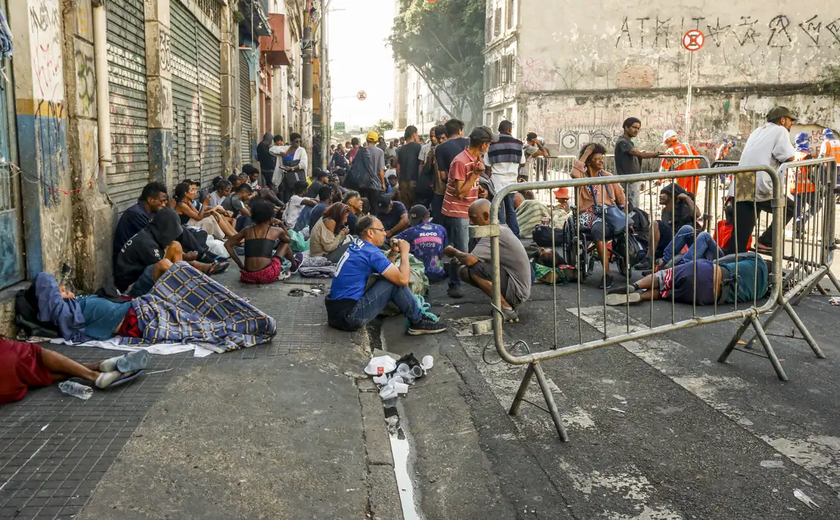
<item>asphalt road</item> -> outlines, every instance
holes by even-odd
[[[826,296],[813,295],[801,302],[799,313],[829,359],[817,360],[803,340],[791,338],[792,322],[783,317],[767,331],[791,381],[780,383],[767,359],[735,351],[725,365],[715,361],[738,326],[737,321],[710,325],[552,360],[543,364],[571,440],[561,444],[548,414],[525,402],[516,418],[506,413],[525,370],[499,362],[489,335],[471,336],[468,324],[489,315],[489,306],[476,290],[468,289],[466,298],[456,301],[445,296],[445,284],[433,286],[428,302],[452,325],[448,333],[431,338],[410,338],[404,335],[404,319],[387,318],[380,327],[384,347],[397,353],[436,354],[436,367],[401,399],[412,449],[412,467],[419,511],[427,520],[448,518],[773,519],[840,517],[840,425],[838,380],[840,347],[834,328],[840,309],[829,305]],[[576,286],[558,287],[557,335],[561,346],[600,338],[604,329],[602,298],[593,279],[584,284],[579,311]],[[555,342],[552,287],[538,285],[521,312],[522,323],[505,326],[506,341],[524,340],[532,351],[549,349]],[[633,327],[669,322],[672,316],[669,301],[632,307],[629,323],[623,309],[608,309],[605,322],[611,335]],[[545,405],[535,380],[526,397],[531,403]],[[812,509],[793,496],[798,488],[820,507]],[[691,317],[692,306],[676,306],[675,318]]]

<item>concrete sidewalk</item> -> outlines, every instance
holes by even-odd
[[[62,518],[99,519],[122,518],[360,518],[402,518],[389,441],[381,401],[362,370],[370,356],[370,343],[365,332],[350,334],[327,328],[322,295],[290,296],[294,289],[326,288],[323,281],[251,287],[239,283],[235,270],[218,279],[278,321],[278,335],[271,344],[197,360],[190,355],[154,356],[151,371],[170,370],[142,377],[122,388],[96,394],[87,402],[61,395],[56,386],[34,391],[20,403],[0,408],[0,518]],[[107,357],[108,351],[64,346],[56,349],[75,359],[90,360]]]

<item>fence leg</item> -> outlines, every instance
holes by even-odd
[[[543,371],[541,365],[537,363],[532,365],[547,405],[560,438],[562,442],[568,442],[568,436],[564,426],[555,402],[554,397],[548,385]]]
[[[755,328],[756,334],[763,346],[766,354],[778,376],[781,381],[788,381],[788,378],[772,346],[769,341],[759,319],[753,316],[750,319],[754,328]]]
[[[786,302],[783,307],[788,314],[790,318],[808,343],[814,353],[818,359],[825,359],[826,357],[819,346],[790,304],[790,302]]]
[[[534,364],[529,364],[516,395],[509,410],[509,415],[517,415],[520,407],[534,374]]]
[[[719,357],[717,361],[721,363],[725,362],[737,344],[737,343],[746,331],[751,323],[750,318],[745,318],[741,325],[724,350]]]
[[[825,272],[828,272],[827,268],[822,276],[815,278],[813,282],[806,287],[790,300],[794,306],[798,306],[802,299],[809,295],[815,286],[819,288],[823,295],[828,295],[818,284],[825,276]]]
[[[781,311],[782,310],[782,306],[777,305],[773,310],[768,317],[764,322],[763,326],[765,329],[769,328],[770,324],[774,321]],[[745,348],[750,350],[754,348],[755,343],[759,336],[755,335],[751,339],[746,342]]]
[[[829,269],[827,272],[827,276],[829,277],[836,289],[840,292],[840,284],[834,274]]]

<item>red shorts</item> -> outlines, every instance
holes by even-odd
[[[0,339],[0,405],[21,400],[26,394],[29,387],[49,386],[54,382],[51,373],[42,362],[41,347],[37,344],[24,343],[10,340]]]
[[[138,325],[138,321],[135,308],[132,305],[129,309],[117,333],[118,336],[130,337],[134,337],[138,338],[142,337],[142,333]]]
[[[240,279],[243,283],[254,284],[267,284],[276,281],[279,277],[282,271],[282,266],[281,259],[277,257],[273,257],[271,263],[266,267],[260,271],[252,272],[241,270],[240,273]]]

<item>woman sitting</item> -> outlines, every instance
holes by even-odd
[[[351,209],[343,203],[334,203],[328,207],[313,228],[310,235],[310,255],[314,257],[325,257],[331,262],[335,264],[340,260],[349,245],[343,245],[349,232],[346,224]]]
[[[299,263],[293,254],[289,245],[291,240],[285,229],[273,226],[274,206],[269,202],[262,200],[257,200],[251,207],[252,218],[254,225],[245,228],[231,237],[225,244],[228,253],[241,270],[240,279],[243,283],[264,284],[289,277],[290,273],[282,271],[282,257],[291,262],[291,272],[296,272]],[[244,241],[245,258],[244,262],[235,251],[234,247]]]
[[[209,206],[210,196],[206,197],[199,209],[194,206],[194,201],[197,195],[197,185],[186,180],[177,186],[174,193],[175,211],[180,215],[181,225],[199,227],[215,238],[221,240],[236,234],[234,227],[226,218],[227,213],[222,206]]]

